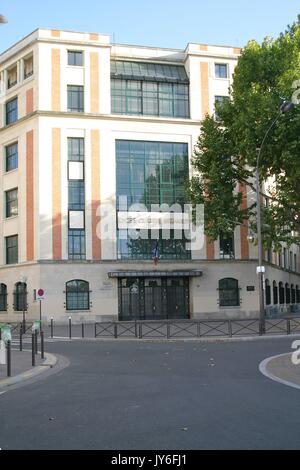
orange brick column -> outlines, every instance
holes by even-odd
[[[93,113],[99,113],[99,56],[98,52],[91,52],[90,55],[90,77],[91,89],[90,87],[91,93],[91,103],[90,105],[92,114]]]
[[[60,61],[61,59],[60,54],[60,50],[58,49],[52,49],[52,110],[55,111],[60,111],[61,109],[61,86],[60,82],[61,76],[61,70]]]

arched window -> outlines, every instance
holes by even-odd
[[[296,303],[296,292],[294,284],[292,284],[291,287],[291,303],[294,304]]]
[[[291,302],[291,294],[290,287],[288,283],[286,283],[285,286],[285,291],[286,303],[288,306]]]
[[[265,281],[266,297],[266,304],[267,306],[271,305],[271,288],[269,280],[267,280]]]
[[[282,282],[280,282],[279,285],[279,299],[280,305],[286,304],[285,303],[285,290]]]
[[[90,305],[89,304],[89,294],[90,296],[89,287],[89,283],[85,281],[81,280],[73,280],[66,283],[66,310],[89,310]]]
[[[231,278],[226,278],[219,281],[219,305],[222,307],[240,306],[240,297],[238,280]]]
[[[27,311],[27,284],[22,282],[19,282],[15,284],[14,297],[14,310],[17,311]]]
[[[7,286],[4,284],[0,284],[0,311],[7,311]]]
[[[274,281],[273,284],[273,303],[274,305],[278,305],[278,289],[276,281]]]
[[[300,303],[300,292],[299,287],[300,286],[296,285],[296,303]]]

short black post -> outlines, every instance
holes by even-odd
[[[19,345],[20,343],[20,348],[19,348],[21,352],[23,349],[23,334],[21,329],[20,332],[19,338],[20,342]]]
[[[170,339],[170,323],[168,320],[167,325],[167,339]]]
[[[95,338],[97,338],[97,325],[95,322]]]
[[[115,323],[114,326],[114,338],[117,339],[118,337],[117,323]]]
[[[69,319],[69,339],[72,339],[72,321],[70,316]]]
[[[82,324],[82,338],[84,338],[85,337],[84,324],[83,322]]]
[[[232,324],[231,320],[228,320],[228,324],[229,336],[232,337],[233,335]]]
[[[135,320],[135,337],[137,338],[138,337],[137,324],[137,320]]]
[[[7,352],[7,377],[11,377],[11,340],[7,341],[7,346],[6,344]]]
[[[35,354],[39,353],[38,352],[38,330],[35,330]]]
[[[142,339],[143,335],[142,330],[142,324],[140,321],[139,326],[139,339]]]
[[[51,331],[51,338],[53,338],[53,317],[51,317],[50,325]]]
[[[287,334],[290,335],[291,333],[291,320],[287,320]]]
[[[201,336],[201,324],[198,320],[197,325],[197,337],[200,338]]]
[[[35,364],[35,335],[36,334],[32,333],[32,339],[31,343],[32,349],[32,365],[34,368]]]
[[[45,355],[44,354],[44,332],[42,331],[40,332],[41,342],[41,359],[44,359]]]

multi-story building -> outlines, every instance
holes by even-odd
[[[38,29],[0,55],[1,102],[0,123],[0,321],[21,321],[24,307],[29,319],[37,318],[40,313],[35,291],[42,287],[46,292],[43,308],[43,316],[62,320],[71,316],[75,321],[122,319],[254,317],[258,315],[257,247],[249,242],[247,225],[239,226],[230,240],[222,238],[211,245],[206,239],[198,250],[188,251],[185,238],[178,239],[173,228],[167,241],[158,231],[156,240],[144,240],[138,233],[134,240],[126,227],[126,221],[134,219],[131,204],[143,203],[149,210],[152,204],[184,204],[186,180],[191,172],[191,158],[200,130],[201,121],[207,113],[214,113],[215,102],[227,97],[240,50],[233,47],[190,44],[183,50],[111,44],[108,35]],[[299,248],[284,249],[281,258],[272,252],[266,253],[266,305],[290,306],[300,303]],[[252,196],[242,185],[243,204],[250,204]],[[109,238],[106,234],[108,218],[111,232]],[[153,259],[159,253],[159,262],[154,266]]]

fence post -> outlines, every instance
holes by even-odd
[[[135,337],[137,338],[138,337],[137,324],[137,320],[135,320]]]
[[[11,341],[7,341],[7,346],[6,344],[7,352],[7,377],[11,377]]]
[[[32,349],[32,365],[34,368],[35,364],[35,335],[36,334],[32,333],[31,343]]]
[[[97,338],[97,323],[95,323],[95,338]]]
[[[50,322],[51,334],[51,338],[53,338],[53,318],[52,316]]]
[[[228,320],[228,325],[229,335],[232,339],[233,333],[232,328],[232,324],[231,320]]]
[[[19,340],[20,347],[19,348],[21,352],[23,349],[23,336],[22,329],[20,329]]]
[[[38,352],[38,332],[39,331],[35,330],[35,354],[39,353]]]
[[[287,320],[287,334],[290,335],[291,333],[291,320]]]
[[[82,323],[82,338],[84,338],[85,334],[84,327],[84,323]]]
[[[167,325],[167,339],[170,339],[170,324],[168,320]]]
[[[197,337],[200,338],[201,336],[201,323],[199,320],[197,323]]]
[[[69,339],[72,339],[72,321],[70,316],[69,319]]]
[[[118,337],[117,323],[114,323],[114,338],[117,339]]]
[[[41,359],[44,359],[44,333],[42,330],[40,334],[41,338]]]
[[[142,330],[142,324],[140,321],[139,326],[139,339],[142,339],[143,335]]]

